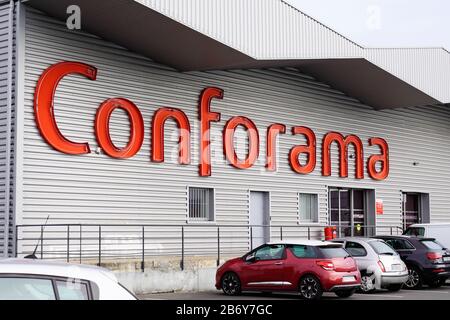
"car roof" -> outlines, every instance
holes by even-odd
[[[420,224],[415,224],[408,226],[411,227],[417,227],[434,226],[450,226],[450,223],[424,223]]]
[[[80,279],[81,280],[86,280],[95,281],[106,277],[113,281],[117,282],[117,279],[113,273],[106,269],[95,266],[77,264],[73,264],[61,262],[35,259],[27,259],[10,258],[6,259],[0,259],[0,274],[38,275]]]
[[[273,241],[266,244],[271,245],[283,244],[287,245],[297,245],[316,246],[336,246],[336,243],[330,242],[331,241],[311,240],[296,239],[292,240],[285,240]]]
[[[337,238],[332,240],[335,241],[347,241],[364,242],[369,242],[381,240],[376,238],[358,237],[344,237],[342,238]]]
[[[382,235],[378,236],[374,236],[374,238],[383,239],[406,239],[422,241],[433,241],[437,240],[435,238],[427,237],[416,236],[400,235]]]

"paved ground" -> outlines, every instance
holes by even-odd
[[[247,293],[243,294],[238,297],[228,297],[218,291],[211,292],[185,293],[168,293],[141,295],[140,298],[147,300],[285,300],[300,299],[296,294],[279,294]],[[357,294],[347,299],[352,300],[435,300],[450,300],[450,286],[448,285],[438,289],[432,289],[425,287],[421,290],[403,290],[393,293],[386,291],[379,291],[369,294]],[[327,292],[324,296],[324,299],[339,299],[333,294]]]

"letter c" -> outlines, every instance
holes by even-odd
[[[55,118],[54,111],[54,98],[57,87],[59,83],[66,75],[73,74],[83,75],[91,80],[96,80],[97,70],[95,67],[79,62],[63,62],[52,65],[44,71],[38,81],[34,96],[34,110],[37,126],[42,136],[46,142],[58,151],[68,154],[85,154],[90,153],[89,143],[79,143],[73,142],[64,137],[58,128]]]

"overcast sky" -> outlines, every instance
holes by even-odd
[[[368,47],[444,47],[450,51],[450,0],[284,0],[307,14],[359,44]]]

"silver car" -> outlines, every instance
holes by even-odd
[[[382,240],[370,238],[353,237],[332,240],[332,241],[343,243],[345,248],[352,256],[355,260],[361,273],[361,291],[368,292],[381,289],[387,289],[391,291],[397,291],[401,289],[403,285],[408,279],[408,271],[406,266],[398,254],[387,244]]]

